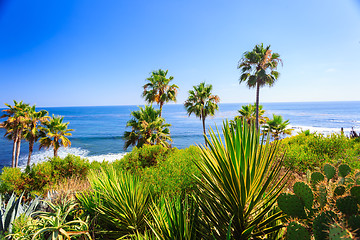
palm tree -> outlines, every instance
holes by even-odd
[[[268,132],[271,133],[275,140],[279,140],[280,138],[280,134],[287,135],[291,135],[293,129],[288,129],[287,127],[290,123],[289,124],[289,120],[284,121],[281,115],[277,115],[273,114],[273,119],[268,120],[266,124],[263,128],[264,128],[264,133],[267,134]]]
[[[188,99],[185,101],[184,105],[186,109],[189,116],[193,113],[202,120],[203,130],[204,135],[206,135],[205,120],[207,116],[212,116],[215,114],[215,110],[218,110],[218,104],[220,100],[219,96],[215,95],[212,95],[212,84],[205,85],[205,81],[196,86],[193,86],[193,90],[190,90]]]
[[[256,120],[256,104],[249,104],[247,105],[243,105],[239,111],[238,109],[238,113],[241,115],[235,117],[235,120],[239,119],[243,120],[244,118],[245,120],[249,125]],[[265,124],[268,119],[267,117],[263,116],[265,114],[265,110],[263,110],[263,106],[261,105],[259,105],[259,124]]]
[[[54,153],[54,157],[57,157],[57,153],[60,146],[66,147],[71,146],[71,141],[66,137],[73,135],[69,132],[74,130],[72,129],[68,129],[68,126],[69,122],[65,123],[63,123],[63,117],[59,116],[55,117],[53,114],[52,117],[49,122],[44,122],[45,127],[41,129],[46,135],[40,139],[40,149],[43,147],[47,148],[52,147],[53,147]]]
[[[160,109],[159,117],[160,116],[161,118],[162,111],[163,104],[170,101],[176,101],[177,89],[179,88],[176,84],[169,85],[170,81],[175,77],[171,76],[167,79],[168,70],[165,71],[161,69],[157,70],[159,71],[154,71],[152,72],[150,77],[145,80],[149,81],[149,82],[143,86],[144,90],[142,95],[148,103],[152,103],[155,102],[159,105]]]
[[[17,167],[20,153],[20,149],[21,141],[23,137],[22,135],[23,131],[26,126],[26,122],[28,118],[27,112],[30,105],[23,103],[23,101],[18,102],[14,100],[14,107],[9,104],[4,104],[9,108],[2,111],[6,113],[2,115],[1,118],[8,118],[3,122],[2,127],[6,129],[5,136],[13,141],[12,165],[12,167]]]
[[[256,88],[256,129],[259,130],[259,93],[260,87],[267,85],[271,87],[275,82],[278,78],[280,74],[276,70],[279,62],[281,62],[280,55],[277,53],[273,53],[270,49],[270,45],[264,48],[262,43],[255,46],[253,50],[245,52],[243,56],[238,65],[238,69],[241,69],[240,83],[245,82],[249,88]]]
[[[38,124],[44,123],[51,117],[47,116],[48,112],[44,110],[42,110],[38,112],[35,110],[35,105],[28,109],[28,116],[27,120],[26,127],[24,130],[24,137],[29,143],[29,153],[28,157],[27,166],[30,166],[31,156],[33,151],[34,143],[42,136],[41,132],[38,127]]]
[[[168,127],[172,125],[165,123],[165,119],[159,116],[160,114],[160,110],[157,110],[150,106],[145,105],[144,109],[140,106],[138,111],[131,112],[133,119],[129,120],[126,126],[132,128],[132,131],[125,131],[124,136],[126,140],[124,147],[125,150],[131,145],[139,147],[143,146],[144,144],[148,144],[152,145],[159,144],[165,146],[169,146],[169,143],[166,141],[172,141],[170,137],[170,131]]]

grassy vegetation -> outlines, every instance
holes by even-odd
[[[0,178],[0,190],[2,194],[15,192],[19,195],[25,192],[24,196],[38,194],[45,196],[48,190],[56,190],[59,196],[49,206],[54,209],[61,209],[65,206],[71,206],[71,216],[61,224],[65,227],[65,231],[71,233],[80,230],[87,239],[114,239],[120,237],[127,239],[230,239],[230,235],[245,239],[264,236],[264,228],[269,231],[266,235],[272,239],[279,239],[286,233],[283,227],[286,221],[284,213],[276,207],[276,200],[282,186],[279,173],[280,166],[289,167],[298,172],[304,173],[308,170],[319,170],[327,161],[337,166],[339,162],[346,163],[353,169],[354,174],[360,167],[358,161],[360,154],[360,142],[338,134],[326,136],[319,134],[306,132],[278,141],[278,148],[274,145],[257,149],[258,139],[254,132],[256,126],[227,129],[223,143],[219,142],[219,138],[213,134],[208,141],[209,148],[202,149],[192,146],[186,149],[168,148],[158,145],[145,145],[140,148],[135,148],[121,159],[113,162],[90,162],[86,159],[71,155],[64,158],[51,158],[47,161],[36,164],[23,171],[17,168],[4,168]],[[22,216],[15,221],[12,235],[13,239],[25,239],[26,233],[32,236],[42,229],[47,229],[42,237],[57,233],[51,232],[52,227],[40,217],[31,218]],[[63,219],[67,212],[60,212],[49,217]],[[286,152],[283,162],[275,161]],[[66,225],[68,221],[77,221],[75,225]],[[253,202],[250,209],[248,202]],[[246,229],[241,226],[251,226]],[[245,173],[250,169],[250,174]]]
[[[339,134],[333,134],[326,136],[316,133],[310,133],[307,131],[291,137],[286,138],[280,141],[280,151],[286,154],[284,165],[298,172],[305,172],[308,170],[316,170],[326,163],[332,163],[336,165],[340,163],[348,163],[352,169],[360,169],[360,142],[355,139],[350,139],[343,135]]]

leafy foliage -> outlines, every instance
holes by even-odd
[[[229,226],[232,237],[236,239],[246,239],[259,237],[276,231],[283,226],[274,223],[282,216],[281,212],[270,214],[278,196],[284,186],[284,180],[287,176],[280,177],[281,161],[276,162],[275,155],[277,151],[276,145],[270,146],[268,143],[262,146],[259,140],[259,133],[254,126],[249,126],[246,122],[242,123],[238,120],[236,124],[233,128],[226,122],[222,128],[223,138],[210,131],[210,137],[205,139],[210,147],[201,148],[202,161],[196,162],[203,179],[198,181],[199,188],[197,201],[204,214],[204,224],[208,226],[211,233],[218,239],[226,239]]]
[[[142,95],[148,103],[152,103],[155,102],[160,105],[160,110],[159,115],[161,118],[162,108],[164,104],[165,103],[171,101],[176,101],[177,89],[179,88],[176,84],[169,85],[170,81],[175,77],[171,76],[167,79],[168,70],[165,71],[161,69],[157,70],[159,71],[154,71],[152,72],[150,77],[146,79],[149,82],[143,86],[144,90]]]
[[[293,129],[291,129],[287,128],[290,123],[289,124],[289,120],[286,120],[284,121],[281,115],[277,115],[273,114],[273,118],[268,120],[266,123],[263,127],[263,131],[265,134],[270,133],[275,140],[279,140],[281,134],[285,135],[289,135],[292,133]]]
[[[131,145],[141,147],[145,144],[153,145],[158,144],[165,146],[169,146],[168,141],[172,141],[170,137],[170,131],[168,127],[172,125],[165,123],[165,119],[159,116],[161,110],[156,110],[151,106],[146,105],[144,108],[140,107],[138,111],[131,112],[133,119],[129,120],[126,126],[132,128],[132,132],[125,131],[124,135],[125,141],[124,149],[126,149]]]
[[[360,164],[358,160],[360,156],[360,144],[352,139],[348,139],[346,136],[339,134],[333,134],[326,136],[317,133],[309,134],[301,133],[297,135],[280,140],[280,144],[281,152],[286,153],[284,165],[297,171],[306,172],[308,168],[310,170],[314,170],[320,167],[326,162],[335,164],[340,161],[348,164],[355,169],[360,169]]]

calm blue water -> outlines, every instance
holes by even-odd
[[[91,160],[110,160],[119,159],[125,152],[123,148],[124,144],[122,137],[124,130],[131,130],[125,127],[127,122],[130,118],[131,111],[137,110],[138,106],[102,106],[100,107],[67,107],[45,108],[51,114],[64,116],[65,121],[70,122],[69,127],[75,130],[71,139],[72,144],[71,148],[63,149],[59,151],[59,156],[64,156],[69,153],[87,157]],[[333,132],[339,132],[342,126],[347,134],[353,126],[358,133],[360,130],[360,102],[318,102],[316,103],[263,103],[266,115],[270,117],[273,113],[282,115],[286,119],[290,119],[291,127],[296,130],[303,129],[309,129],[327,134]],[[184,148],[196,144],[203,144],[202,129],[202,124],[200,120],[192,116],[188,117],[183,105],[178,104],[174,105],[165,105],[163,111],[163,116],[169,124],[173,124],[170,128],[171,134],[173,141],[173,146],[180,148]],[[227,118],[232,119],[243,104],[221,104],[220,108],[215,117],[209,117],[206,121],[207,126],[221,125],[223,120]],[[4,138],[5,130],[0,128],[0,168],[11,164],[12,142]],[[35,147],[33,162],[40,161],[53,154],[51,150],[38,150],[38,146]],[[26,164],[28,143],[24,141],[21,148],[20,165]]]

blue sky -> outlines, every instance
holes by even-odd
[[[187,91],[202,81],[213,84],[213,90],[224,103],[245,102],[255,102],[255,91],[238,82],[240,74],[236,64],[244,52],[250,50],[258,43],[270,44],[273,51],[281,55],[283,66],[279,68],[281,76],[273,88],[261,88],[260,101],[265,102],[322,101],[360,101],[360,0],[354,0],[255,1],[169,0],[164,1],[76,0],[33,1],[13,0],[0,0],[0,104],[9,103],[14,99],[41,106],[137,105],[145,103],[141,97],[142,86],[152,70],[167,69],[180,89],[177,103],[183,103],[187,96]]]

